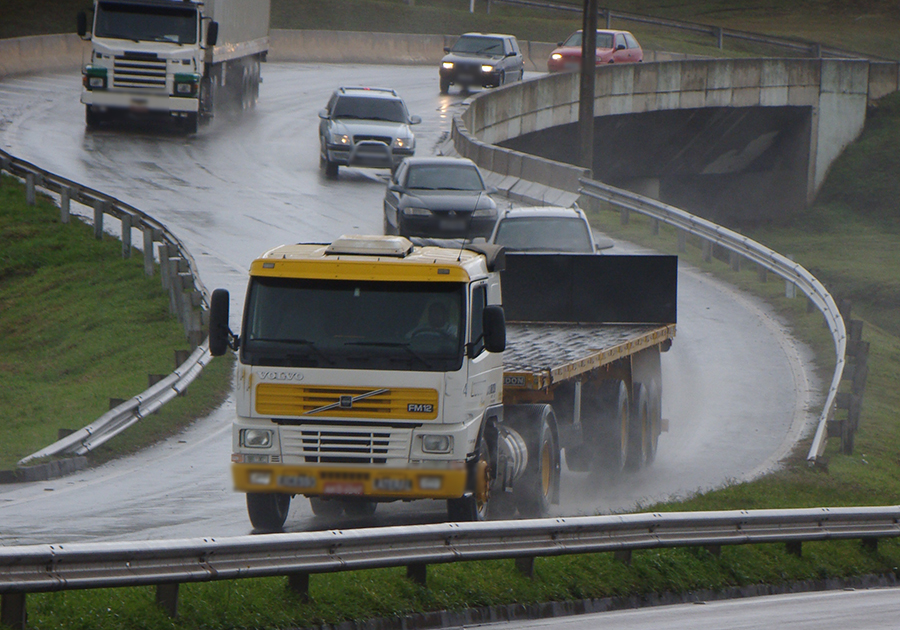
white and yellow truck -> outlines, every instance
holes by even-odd
[[[379,502],[422,499],[447,500],[449,520],[479,520],[491,515],[543,516],[559,498],[562,457],[570,470],[612,472],[643,466],[653,460],[662,425],[660,353],[668,349],[675,334],[676,258],[669,256],[619,256],[580,254],[506,254],[496,246],[474,244],[462,248],[420,247],[398,236],[344,236],[329,244],[284,245],[253,260],[239,336],[229,330],[229,292],[218,288],[211,296],[209,345],[213,355],[223,355],[230,347],[238,352],[232,462],[235,489],[246,493],[250,521],[259,530],[279,530],[284,524],[292,496],[306,495],[316,515],[371,515]]]
[[[215,102],[227,99],[244,109],[255,105],[259,91],[261,62],[265,60],[269,46],[270,0],[94,0],[92,13],[79,12],[76,29],[80,36],[91,41],[90,61],[84,65],[81,101],[85,106],[86,124],[90,129],[115,116],[128,115],[172,117],[191,133],[196,132],[200,119],[212,116]]]

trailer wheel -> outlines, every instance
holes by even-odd
[[[490,499],[490,489],[492,478],[492,472],[487,442],[483,436],[479,441],[478,457],[470,469],[470,475],[472,475],[473,487],[462,497],[455,499],[448,499],[447,504],[448,521],[455,522],[482,521],[486,519],[488,506]]]
[[[629,427],[628,456],[625,464],[629,470],[635,471],[644,467],[651,460],[649,455],[652,427],[651,429],[650,399],[648,387],[641,383],[635,383],[634,388],[634,399]]]
[[[344,510],[344,506],[341,501],[333,499],[323,499],[316,497],[310,497],[309,502],[314,515],[329,518],[335,518],[341,516]]]
[[[661,390],[658,384],[653,382],[649,390],[649,405],[650,427],[646,463],[648,466],[654,462],[656,455],[658,446],[658,442],[662,426],[661,395]]]
[[[247,493],[247,504],[248,512],[251,523],[255,529],[267,532],[281,531],[286,520],[292,495],[280,493]]]
[[[360,500],[349,500],[345,501],[342,501],[345,514],[351,518],[369,517],[374,515],[376,511],[378,503],[376,501]]]

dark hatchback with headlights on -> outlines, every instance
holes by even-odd
[[[497,218],[496,202],[489,196],[497,190],[486,186],[483,176],[475,163],[469,159],[452,157],[411,157],[402,162],[387,185],[384,200],[384,234],[397,234],[408,237],[463,238],[485,237],[490,234]]]

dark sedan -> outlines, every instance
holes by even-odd
[[[490,235],[497,217],[496,202],[489,196],[496,190],[486,186],[482,175],[476,164],[469,159],[449,157],[423,157],[404,159],[387,185],[384,200],[384,234],[398,234],[409,237],[467,238]]]

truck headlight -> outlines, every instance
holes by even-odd
[[[272,445],[273,437],[273,431],[266,429],[242,429],[240,432],[240,445],[249,448],[267,448]]]
[[[428,453],[438,453],[445,454],[452,451],[453,443],[453,437],[446,435],[422,435],[422,451]]]
[[[83,84],[86,90],[107,89],[107,68],[89,66],[85,68],[83,79]]]
[[[454,67],[454,63],[452,62],[442,62],[442,67],[447,70],[452,70]]]
[[[494,66],[485,64],[481,66],[481,69],[483,73],[492,73],[494,70]]]
[[[197,96],[200,77],[196,74],[190,73],[176,73],[174,76],[174,93],[179,96]]]

